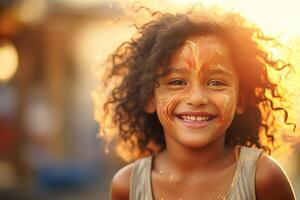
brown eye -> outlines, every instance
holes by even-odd
[[[223,81],[217,80],[211,80],[213,81],[209,81],[207,85],[210,86],[216,87],[219,86],[226,86],[226,85]]]
[[[167,84],[172,85],[186,85],[186,82],[184,80],[178,79],[174,79],[176,80],[172,80]]]

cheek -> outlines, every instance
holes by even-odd
[[[219,123],[221,123],[226,119],[230,118],[234,115],[235,111],[236,99],[233,91],[232,90],[229,94],[225,94],[219,97],[220,98],[218,102],[220,102],[220,104],[218,106],[220,115],[219,119]]]
[[[178,104],[180,97],[176,92],[173,93],[160,91],[156,93],[156,107],[158,116],[162,124],[164,124],[168,127],[172,127],[173,125],[173,112],[176,105]]]

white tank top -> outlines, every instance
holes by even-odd
[[[229,190],[226,195],[225,200],[256,200],[255,189],[255,176],[257,161],[259,157],[262,152],[262,150],[255,149],[246,147],[241,147],[236,169],[234,177]],[[151,171],[152,165],[153,155],[135,161],[132,171],[130,187],[130,200],[154,200],[152,192],[151,181]]]

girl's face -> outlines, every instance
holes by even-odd
[[[159,87],[155,88],[153,98],[148,104],[147,111],[152,112],[156,111],[159,119],[163,127],[167,144],[169,139],[189,147],[196,148],[202,147],[211,143],[219,139],[224,139],[225,132],[231,123],[236,112],[242,112],[243,108],[239,105],[238,98],[238,79],[229,55],[230,53],[228,48],[222,40],[216,36],[195,36],[187,39],[182,47],[177,50],[171,57],[169,68],[170,72],[159,80]]]

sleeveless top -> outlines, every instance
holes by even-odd
[[[224,199],[227,200],[256,200],[255,189],[255,176],[257,160],[262,152],[262,150],[245,147],[242,146],[240,150],[240,154],[238,159],[235,173],[229,190],[226,195]],[[151,171],[152,165],[153,155],[137,160],[134,164],[132,170],[131,180],[130,187],[130,200],[154,200],[152,192],[151,181]]]

